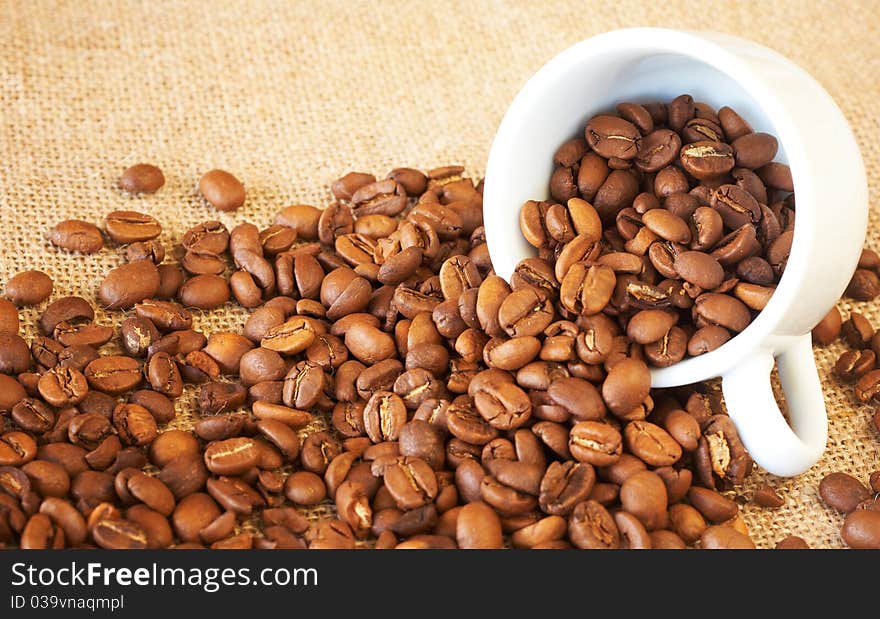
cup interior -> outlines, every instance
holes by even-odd
[[[483,212],[489,249],[497,273],[508,280],[520,260],[536,253],[519,231],[518,211],[525,199],[549,199],[549,183],[555,150],[565,141],[581,134],[587,121],[598,113],[613,112],[616,104],[625,101],[645,102],[670,100],[685,92],[717,109],[725,105],[733,108],[758,132],[766,132],[777,137],[780,147],[774,161],[788,163],[784,128],[778,127],[766,105],[766,90],[755,80],[743,75],[740,65],[736,78],[724,63],[736,63],[732,55],[711,44],[708,53],[694,47],[700,40],[683,33],[660,31],[670,35],[683,35],[674,45],[652,45],[650,41],[631,40],[624,44],[594,44],[605,35],[588,40],[563,52],[530,80],[508,112],[492,150],[485,189],[496,207]],[[651,370],[655,387],[685,384],[717,376],[730,360],[744,356],[767,335],[785,312],[778,292],[786,282],[785,275],[767,306],[745,330],[714,351],[697,357],[687,358],[668,368]]]

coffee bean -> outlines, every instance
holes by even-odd
[[[241,207],[245,200],[245,189],[239,180],[228,172],[217,169],[204,173],[199,182],[199,191],[208,202],[218,210],[223,211],[232,211]]]
[[[5,297],[18,306],[28,306],[40,304],[50,296],[53,290],[53,280],[47,275],[41,271],[29,270],[17,274],[9,279],[6,284]]]
[[[768,485],[763,485],[755,491],[753,499],[756,504],[766,508],[777,508],[784,505],[784,499],[778,495],[775,489]]]
[[[852,278],[845,292],[847,296],[860,301],[866,301],[874,299],[880,292],[880,278],[872,271],[865,269],[857,269],[854,273]]]
[[[860,481],[845,473],[837,472],[826,475],[819,484],[819,495],[826,504],[843,513],[850,513],[862,502],[870,498],[870,492]]]
[[[707,528],[701,536],[700,541],[701,548],[706,549],[755,549],[755,544],[749,537],[730,526],[720,525],[715,525]]]
[[[774,136],[764,133],[749,133],[732,140],[731,145],[735,152],[736,166],[753,170],[764,166],[770,163],[776,155],[778,148],[778,142]]]
[[[105,356],[97,359],[88,364],[83,372],[91,387],[109,394],[116,395],[123,393],[132,389],[140,383],[142,378],[140,364],[133,358],[121,356]]]
[[[845,382],[854,382],[876,367],[876,354],[871,350],[847,350],[838,359],[834,366],[834,371],[837,376]]]
[[[220,475],[237,475],[245,472],[257,464],[259,452],[254,440],[247,438],[231,438],[226,440],[209,443],[204,454],[205,464],[211,472]]]
[[[706,180],[716,178],[730,171],[736,165],[733,148],[723,142],[711,141],[698,141],[683,147],[680,152],[680,160],[685,170],[700,180]]]
[[[139,163],[128,167],[121,175],[118,183],[120,188],[131,193],[154,193],[165,184],[165,178],[161,170],[154,165],[145,163]]]
[[[170,429],[163,432],[150,444],[149,451],[150,461],[159,468],[164,467],[176,458],[181,457],[197,455],[200,448],[198,440],[189,432],[177,429]]]
[[[738,509],[736,503],[717,492],[704,488],[694,486],[689,489],[687,496],[693,506],[707,519],[713,522],[721,522],[726,521],[734,517],[737,513]]]
[[[618,117],[607,115],[598,115],[588,121],[585,131],[586,141],[595,152],[606,158],[615,157],[622,159],[630,159],[635,158],[639,150],[641,135],[638,129],[631,123]]]
[[[624,416],[640,405],[648,395],[650,388],[650,373],[645,363],[632,359],[625,359],[612,367],[602,387],[602,395],[607,405],[615,415]]]
[[[622,485],[620,491],[620,500],[624,509],[638,518],[648,530],[661,528],[665,525],[668,496],[665,485],[662,480],[656,473],[649,471],[641,471],[630,476]]]
[[[19,467],[33,460],[37,454],[37,445],[35,440],[27,433],[18,431],[10,431],[0,435],[0,466],[8,466]]]
[[[797,549],[809,549],[809,546],[805,540],[797,536],[789,535],[781,540],[776,544],[775,548],[780,550]]]
[[[182,285],[178,292],[178,297],[184,306],[207,310],[219,307],[228,301],[230,297],[230,290],[227,281],[218,275],[210,274],[201,274],[191,278]]]
[[[880,370],[871,370],[865,374],[856,382],[855,391],[856,397],[862,402],[868,402],[875,398],[880,392]]]
[[[576,547],[584,549],[607,549],[620,548],[620,534],[614,519],[604,507],[596,501],[588,500],[579,503],[572,512],[568,525],[568,532],[569,538]]]
[[[38,383],[39,393],[47,403],[59,408],[78,404],[84,399],[89,387],[85,376],[76,369],[65,367],[56,367],[43,374]]]
[[[310,471],[319,475],[323,475],[329,464],[341,451],[338,441],[326,432],[314,432],[306,437],[302,445],[300,458],[304,469]]]
[[[455,533],[456,540],[459,547],[465,549],[495,549],[503,547],[501,523],[496,513],[487,504],[478,501],[469,503],[462,508],[458,516]]]
[[[744,330],[751,321],[751,315],[748,308],[739,300],[724,294],[712,293],[706,293],[696,298],[693,310],[693,315],[709,324],[720,326],[736,332]]]
[[[160,281],[158,272],[154,263],[148,260],[140,260],[122,265],[111,270],[102,281],[98,290],[98,299],[102,306],[108,309],[126,309],[143,300],[154,296],[158,289]]]
[[[100,230],[92,223],[73,219],[59,222],[49,231],[49,240],[55,246],[68,251],[75,251],[85,254],[91,254],[100,251],[103,247],[103,238]]]
[[[105,217],[105,228],[108,235],[115,242],[125,244],[151,240],[157,237],[161,232],[161,226],[156,219],[149,215],[135,211],[113,211]]]
[[[0,413],[14,412],[13,417],[20,426],[28,429],[27,425],[35,424],[39,427],[54,423],[54,417],[49,410],[43,411],[42,403],[36,400],[27,399],[27,393],[20,383],[10,376],[0,373]],[[33,419],[33,422],[20,423],[17,418],[26,419]],[[45,419],[50,421],[40,421]],[[18,413],[14,413],[17,409]]]
[[[4,375],[0,375],[0,411],[11,412],[11,417],[19,427],[29,432],[40,434],[51,430],[55,422],[55,414],[39,400],[27,397],[23,389],[16,381]],[[21,390],[16,393],[15,388]]]
[[[667,432],[657,425],[642,420],[636,420],[628,423],[624,430],[624,437],[629,451],[651,466],[668,466],[677,461],[682,455],[681,447]]]
[[[775,162],[771,162],[755,171],[762,181],[769,187],[783,191],[790,192],[794,191],[793,182],[790,169],[788,165]]]
[[[814,328],[812,332],[812,338],[815,343],[821,346],[826,346],[831,343],[839,337],[842,327],[842,321],[839,310],[834,306],[819,323]]]
[[[840,535],[849,547],[861,549],[880,549],[880,512],[871,510],[858,509],[852,512],[845,519]]]
[[[295,431],[282,422],[271,419],[265,419],[257,422],[256,425],[257,430],[282,452],[287,459],[291,461],[295,460],[299,452],[299,438]]]
[[[113,425],[119,435],[126,444],[140,446],[150,444],[157,436],[158,432],[156,422],[149,410],[136,404],[119,404],[113,412]]]
[[[31,516],[21,533],[21,548],[27,550],[42,550],[56,548],[63,548],[64,544],[64,536],[63,529],[55,526],[47,515],[40,513]]]
[[[568,461],[564,463],[554,462],[549,465],[541,483],[539,501],[540,507],[545,513],[564,516],[572,512],[576,505],[588,496],[595,482],[595,473],[593,468],[589,463]]]
[[[670,506],[669,511],[669,523],[674,532],[684,540],[687,544],[692,544],[699,540],[706,529],[707,525],[703,517],[698,510],[691,506],[683,503],[679,503]]]

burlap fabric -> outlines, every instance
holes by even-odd
[[[1,0],[0,13],[0,284],[21,269],[42,268],[56,279],[55,295],[78,294],[91,298],[102,274],[122,260],[113,248],[83,259],[55,251],[45,239],[46,230],[60,219],[76,217],[99,223],[110,210],[130,208],[153,214],[164,224],[169,248],[190,225],[215,217],[230,225],[247,220],[265,226],[279,207],[298,202],[327,205],[331,179],[351,169],[384,174],[397,164],[425,168],[460,162],[475,176],[481,175],[494,130],[519,87],[547,58],[584,37],[618,27],[648,25],[719,30],[752,38],[786,54],[816,76],[835,98],[853,125],[867,163],[872,197],[880,187],[880,126],[877,115],[880,23],[875,2],[785,0],[772,2],[503,2],[499,1],[419,2],[294,1],[290,2],[60,2]],[[796,480],[769,479],[786,499],[781,510],[763,510],[745,503],[744,515],[759,546],[771,546],[788,533],[801,535],[814,547],[840,547],[840,517],[819,503],[816,486],[825,472],[844,469],[863,479],[880,465],[877,436],[868,423],[872,407],[855,405],[850,390],[839,387],[829,371],[842,345],[817,352],[832,425],[828,450],[818,466]],[[230,170],[245,182],[248,194],[246,206],[235,214],[219,214],[205,205],[195,191],[199,174],[215,166]],[[116,189],[117,176],[129,163],[151,161],[163,167],[168,183],[156,196],[130,197]],[[196,317],[197,327],[207,331],[240,327],[247,313],[231,307]],[[844,315],[857,308],[880,325],[880,303],[843,304]],[[191,392],[179,404],[179,425],[190,423]],[[879,248],[880,225],[874,208],[868,244]],[[745,500],[766,476],[758,471],[739,493]],[[32,322],[39,310],[26,310],[23,318]]]

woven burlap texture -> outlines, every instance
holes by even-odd
[[[520,85],[553,54],[590,35],[620,27],[648,25],[723,31],[757,40],[782,52],[807,69],[829,90],[851,122],[866,161],[872,198],[880,187],[880,129],[876,107],[880,69],[879,21],[875,2],[785,0],[772,2],[503,2],[499,1],[423,2],[294,1],[64,2],[1,0],[0,5],[0,259],[0,284],[21,269],[42,268],[55,278],[55,297],[75,293],[91,299],[101,275],[122,260],[112,247],[87,258],[55,251],[46,240],[46,230],[61,219],[78,218],[100,223],[109,210],[132,208],[155,215],[165,226],[164,240],[169,248],[190,225],[215,217],[231,227],[242,220],[265,226],[280,207],[297,202],[327,205],[331,180],[352,168],[382,175],[399,164],[425,169],[447,163],[463,163],[475,177],[482,173],[494,130]],[[815,351],[830,414],[830,440],[822,462],[800,478],[782,480],[757,472],[738,494],[748,500],[756,484],[769,480],[786,499],[783,508],[768,511],[744,502],[744,516],[758,545],[769,548],[788,533],[802,536],[814,547],[839,547],[841,517],[818,501],[817,482],[829,471],[846,470],[864,480],[879,467],[878,437],[869,424],[872,407],[856,405],[850,388],[839,387],[830,370],[843,345]],[[233,172],[246,183],[248,198],[245,207],[233,214],[218,214],[199,199],[195,186],[201,173],[216,166]],[[127,165],[144,160],[163,168],[168,184],[155,196],[131,197],[116,189],[117,176]],[[196,317],[196,327],[208,331],[240,328],[247,313],[231,306]],[[880,326],[880,303],[843,303],[841,311],[860,310]],[[877,208],[872,210],[868,245],[880,249]],[[178,424],[187,425],[191,395],[180,402]],[[40,309],[23,311],[24,322],[32,323]],[[101,314],[102,323],[118,320]]]

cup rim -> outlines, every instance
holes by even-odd
[[[511,129],[526,120],[529,109],[535,99],[541,97],[554,83],[575,71],[597,53],[607,53],[609,47],[624,50],[642,51],[646,57],[659,54],[679,55],[709,66],[742,85],[772,125],[774,133],[786,155],[796,190],[798,214],[796,218],[791,250],[785,271],[767,305],[744,330],[713,351],[694,357],[687,357],[667,368],[651,368],[653,387],[668,387],[701,381],[721,375],[758,347],[772,335],[796,299],[796,291],[804,284],[807,273],[809,248],[813,242],[811,230],[803,221],[815,211],[813,183],[807,174],[807,157],[802,140],[774,90],[744,62],[718,41],[727,39],[734,43],[747,44],[782,61],[787,69],[809,77],[801,68],[777,52],[748,40],[716,32],[699,32],[661,28],[626,28],[603,33],[581,41],[559,53],[539,69],[520,90],[501,122],[490,152],[486,173],[486,191],[492,193],[492,177],[499,178],[498,173],[492,174],[500,158],[497,153],[507,148],[513,134]]]

